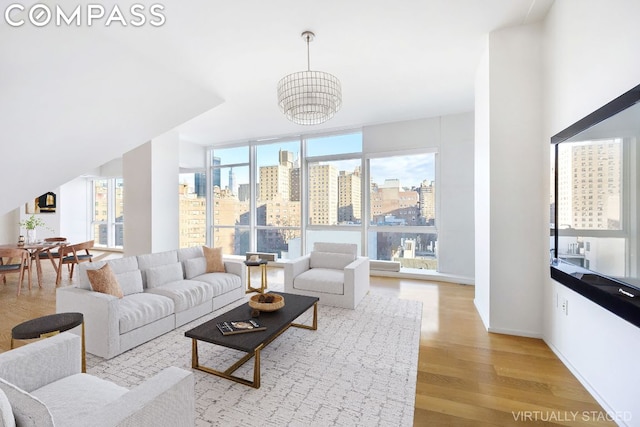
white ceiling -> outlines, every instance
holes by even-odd
[[[59,4],[67,14],[80,4],[83,25],[70,27],[50,25],[41,28],[28,24],[14,29],[3,18],[8,2],[3,3],[0,23],[0,125],[1,133],[0,182],[12,185],[0,199],[0,215],[87,172],[168,131],[177,129],[183,140],[205,145],[359,127],[363,125],[473,111],[475,73],[489,33],[497,29],[541,21],[554,0],[297,0],[165,0],[139,0],[134,3],[163,4],[166,23],[161,27],[104,25],[105,19],[86,25],[86,2],[60,0],[39,2],[54,8]],[[311,68],[335,74],[342,82],[343,106],[334,118],[321,125],[305,127],[291,123],[279,112],[276,99],[276,84],[284,75],[306,69],[306,46],[300,35],[305,30],[315,31],[316,39],[311,45]],[[108,14],[116,3],[130,21],[129,2],[102,0]]]
[[[221,105],[178,127],[185,140],[206,144],[355,127],[362,125],[469,111],[473,110],[475,72],[489,32],[500,28],[537,22],[545,16],[553,0],[328,0],[320,1],[298,0],[253,0],[230,1],[190,0],[186,5],[166,4],[164,27],[143,31],[105,32],[145,55],[206,87],[213,89],[224,101]],[[332,120],[318,126],[302,126],[291,123],[279,112],[276,100],[276,86],[279,79],[292,72],[306,69],[306,45],[300,35],[305,30],[315,31],[316,39],[311,45],[311,68],[332,73],[342,81],[343,107]]]

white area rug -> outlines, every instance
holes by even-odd
[[[318,305],[318,331],[290,328],[261,352],[261,387],[256,389],[195,370],[196,426],[412,426],[413,422],[422,303],[369,293],[355,311]],[[184,332],[243,302],[239,301],[211,315],[205,316],[110,360],[87,354],[87,372],[129,388],[133,387],[169,365],[191,370],[191,339],[184,337]],[[205,343],[199,343],[200,363],[223,371],[245,353]],[[235,373],[247,379],[252,379],[253,358]],[[300,317],[299,322],[310,324],[312,309]]]

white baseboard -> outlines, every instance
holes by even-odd
[[[562,362],[583,386],[600,405],[605,412],[613,414],[616,412],[587,380],[580,373],[560,351],[552,344],[547,341],[543,339],[547,345],[552,351]],[[623,419],[617,419],[616,422],[619,426],[630,427]]]

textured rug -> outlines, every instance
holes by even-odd
[[[392,298],[370,292],[355,310],[318,306],[318,331],[290,328],[261,352],[261,387],[256,389],[195,370],[196,426],[395,426],[413,426],[413,421],[422,306],[421,302]],[[191,370],[191,340],[184,336],[184,332],[243,302],[239,301],[109,360],[87,354],[87,372],[129,388],[137,385],[166,367],[173,366]],[[245,353],[201,342],[199,346],[200,364],[220,369],[226,368]],[[253,358],[235,373],[244,378],[252,379]],[[299,317],[298,322],[310,324],[312,314],[311,310]]]

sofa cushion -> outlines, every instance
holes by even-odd
[[[207,266],[206,271],[207,273],[220,272],[225,272],[224,264],[222,258],[222,247],[210,248],[203,245],[203,251]]]
[[[124,296],[130,295],[135,293],[139,293],[143,292],[143,287],[142,278],[140,270],[134,270],[121,273],[116,273],[115,275],[119,284],[121,289]]]
[[[195,277],[206,273],[206,269],[207,265],[205,257],[198,257],[196,258],[188,259],[183,262],[185,273],[185,279],[192,279]]]
[[[2,389],[0,389],[0,426],[5,427],[15,427],[15,420],[11,406],[11,405],[6,395]]]
[[[178,259],[182,262],[189,259],[195,258],[199,258],[204,256],[202,246],[196,246],[192,247],[182,248],[178,250]]]
[[[20,426],[37,427],[45,426],[46,427],[53,427],[54,425],[51,414],[43,402],[35,396],[12,384],[0,378],[0,388],[7,396],[11,403],[12,409],[16,424]]]
[[[90,269],[86,271],[90,283],[93,291],[107,294],[115,296],[119,298],[123,298],[123,293],[115,275],[112,270],[109,264],[106,264],[98,269]]]
[[[295,277],[293,285],[294,289],[341,295],[344,295],[344,274],[342,270],[318,268],[312,268]]]
[[[118,301],[118,310],[119,328],[120,334],[123,334],[168,316],[174,314],[175,310],[173,300],[163,296],[144,292],[130,295]]]
[[[194,280],[206,282],[213,288],[213,297],[215,297],[224,294],[240,287],[242,287],[240,276],[229,273],[206,273],[196,277]]]
[[[142,273],[143,284],[146,286],[147,284],[146,271],[153,267],[176,263],[178,261],[177,250],[171,250],[173,251],[168,251],[156,253],[140,255],[137,256],[138,264],[139,268]]]
[[[88,374],[75,374],[48,384],[39,389],[33,391],[32,394],[45,404],[49,410],[56,425],[63,426],[76,425],[78,420],[89,420],[97,410],[107,404],[116,400],[129,391],[125,388],[113,383]]]
[[[175,263],[154,267],[147,269],[147,288],[149,289],[164,285],[164,284],[184,279],[183,278],[182,264],[179,262],[175,262]]]
[[[313,251],[310,254],[310,268],[321,268],[342,270],[349,264],[355,260],[354,256],[350,254]]]
[[[83,263],[78,266],[79,271],[78,275],[79,279],[78,287],[91,290],[91,288],[86,271],[92,269],[98,269],[102,267],[107,263],[109,263],[113,272],[117,275],[123,273],[139,270],[138,265],[137,257],[133,256],[128,257],[111,259],[107,261],[95,261],[91,263]],[[126,293],[123,288],[123,292],[126,296]]]
[[[198,281],[181,279],[181,280],[170,282],[158,287],[150,288],[146,292],[164,296],[173,300],[175,308],[175,312],[181,312],[213,299],[214,294],[214,290],[212,286],[204,282]]]

